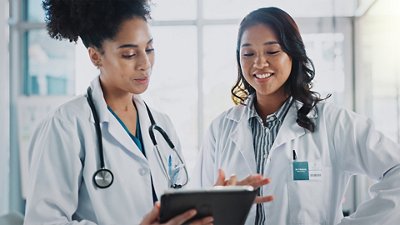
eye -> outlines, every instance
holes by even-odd
[[[244,52],[242,55],[245,57],[250,57],[254,55],[254,53],[250,52]]]
[[[267,54],[272,55],[274,55],[280,52],[281,51],[267,51]]]
[[[149,54],[153,52],[154,52],[154,48],[149,48],[145,50],[147,54]]]
[[[123,59],[124,58],[127,58],[128,59],[133,57],[136,56],[136,53],[130,53],[128,54],[122,54]]]

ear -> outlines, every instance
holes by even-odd
[[[91,47],[88,48],[88,53],[91,60],[95,67],[100,68],[102,65],[102,55],[100,51],[97,48]]]

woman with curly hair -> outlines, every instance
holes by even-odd
[[[154,61],[153,39],[147,21],[149,17],[149,6],[146,0],[45,0],[42,5],[46,13],[47,28],[50,36],[56,39],[66,39],[74,43],[80,38],[88,50],[88,54],[93,64],[99,69],[100,73],[91,83],[86,95],[79,96],[61,106],[42,121],[33,136],[29,149],[30,161],[29,169],[30,175],[26,208],[25,224],[80,224],[84,225],[105,224],[159,224],[159,206],[157,202],[164,191],[171,187],[181,187],[188,182],[187,172],[180,156],[181,150],[178,138],[169,118],[164,114],[148,107],[140,96],[148,87]],[[166,224],[182,224],[192,218],[196,214],[196,210],[189,210],[169,220]],[[176,147],[171,149],[159,132],[160,128],[164,129]],[[212,224],[213,217],[206,217],[192,222],[194,224]],[[154,137],[158,145],[153,144]]]
[[[294,20],[283,10],[272,7],[258,9],[247,15],[242,21],[239,28],[236,55],[238,67],[238,78],[232,90],[232,98],[237,105],[223,113],[212,122],[204,141],[197,166],[193,177],[197,186],[206,187],[212,186],[215,180],[223,181],[219,172],[222,168],[227,174],[235,174],[237,179],[242,179],[250,174],[258,173],[271,179],[271,183],[258,189],[258,196],[274,195],[274,201],[255,205],[250,213],[246,224],[269,224],[274,225],[299,224],[399,224],[400,218],[400,146],[376,130],[370,120],[345,109],[339,108],[319,97],[318,93],[311,91],[311,83],[314,77],[314,67],[307,55],[299,30]],[[379,182],[372,186],[373,198],[358,207],[357,211],[349,217],[343,218],[342,209],[342,200],[351,176],[355,174],[364,174]]]

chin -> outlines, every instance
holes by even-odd
[[[138,94],[142,94],[147,90],[147,86],[146,88],[138,88],[132,89],[129,91],[133,94],[140,95]]]

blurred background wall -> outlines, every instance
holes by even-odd
[[[151,23],[156,51],[156,62],[149,90],[144,97],[152,106],[166,112],[172,119],[182,142],[184,154],[189,166],[194,165],[195,157],[205,131],[211,120],[224,110],[233,105],[230,99],[230,89],[236,77],[235,49],[238,24],[244,15],[256,8],[270,6],[280,7],[293,16],[298,23],[309,55],[316,65],[315,90],[323,95],[332,94],[331,101],[371,117],[379,129],[396,141],[400,142],[400,78],[399,59],[400,45],[398,41],[400,33],[400,1],[393,0],[219,0],[154,0]],[[50,39],[45,31],[44,16],[40,0],[0,0],[0,200],[0,215],[11,212],[24,212],[27,165],[26,148],[35,125],[48,111],[76,95],[81,95],[98,72],[89,61],[86,50],[80,41],[76,44],[65,41],[61,42]],[[361,201],[368,199],[368,186],[373,182],[359,175],[352,180],[343,203],[347,214],[353,212]]]

